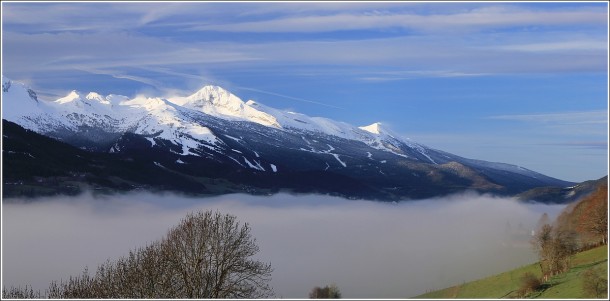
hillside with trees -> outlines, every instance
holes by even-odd
[[[557,219],[556,223],[558,228],[565,232],[568,231],[575,232],[578,238],[580,247],[584,249],[608,243],[608,184],[602,182],[593,193],[575,203],[569,205],[561,214]]]
[[[607,182],[599,182],[593,193],[566,207],[553,223],[546,213],[541,216],[531,241],[534,250],[539,256],[539,262],[504,273],[440,290],[428,292],[414,298],[572,298],[607,298],[608,280],[608,186]]]

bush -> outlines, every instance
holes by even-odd
[[[540,289],[542,285],[540,279],[533,274],[528,272],[521,277],[521,284],[517,292],[518,296],[518,297],[522,298]]]
[[[607,280],[602,275],[601,271],[597,269],[589,269],[583,273],[583,290],[586,297],[603,298],[607,297]]]
[[[309,295],[309,298],[314,299],[336,299],[341,298],[341,294],[338,288],[335,284],[333,284],[329,286],[328,285],[323,288],[317,287],[317,286],[312,289]]]

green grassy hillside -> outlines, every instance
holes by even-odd
[[[533,298],[554,299],[563,298],[570,299],[579,298],[595,298],[596,296],[587,295],[583,287],[583,280],[585,272],[592,269],[597,269],[601,275],[605,278],[607,284],[608,264],[608,246],[603,246],[579,253],[573,256],[572,261],[572,268],[566,273],[553,277],[545,284],[543,289],[534,293],[528,297]],[[533,274],[537,277],[541,277],[540,266],[536,263],[510,271],[478,280],[417,296],[413,298],[433,299],[437,298],[446,299],[455,298],[478,299],[494,299],[515,297],[518,290],[521,284],[521,277],[528,272]],[[601,297],[607,298],[607,293]]]

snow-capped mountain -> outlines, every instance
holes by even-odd
[[[116,95],[103,96],[93,92],[86,94],[76,91],[54,101],[38,100],[35,92],[22,84],[3,77],[2,109],[3,119],[17,124],[24,128],[86,150],[123,156],[146,157],[152,166],[188,176],[230,179],[235,173],[252,175],[246,182],[251,186],[315,190],[324,185],[323,191],[332,193],[334,181],[347,183],[366,187],[375,198],[418,198],[467,189],[473,189],[503,193],[516,193],[538,186],[563,186],[571,184],[513,165],[467,159],[427,147],[393,133],[380,123],[359,127],[321,117],[311,117],[303,114],[275,109],[251,100],[246,102],[219,86],[206,86],[191,95],[162,98],[128,97]],[[318,183],[312,178],[305,184],[292,183],[290,178],[303,176],[329,179],[324,183]],[[212,163],[216,172],[196,170],[195,166],[210,168]]]

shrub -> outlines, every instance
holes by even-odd
[[[540,279],[533,274],[528,272],[524,274],[521,278],[521,284],[517,292],[518,296],[522,298],[540,289],[542,285]]]
[[[338,288],[335,284],[333,284],[329,286],[328,285],[323,288],[321,288],[317,286],[313,288],[309,294],[309,298],[314,299],[334,299],[341,298],[341,294]]]
[[[597,269],[589,269],[583,273],[583,290],[586,297],[602,298],[607,297],[607,280],[602,275],[601,271]]]

